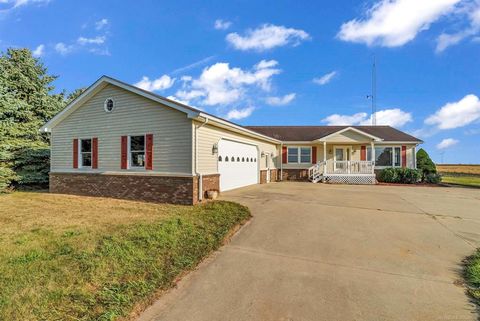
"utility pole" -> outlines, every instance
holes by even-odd
[[[376,85],[377,87],[376,81],[377,83],[376,76],[376,58],[374,53],[373,57],[372,72],[371,94],[367,95],[367,99],[371,99],[371,118],[372,126],[376,126],[376,108],[377,90]]]
[[[376,101],[377,97],[376,80],[376,58],[374,53],[373,57],[372,74],[372,126],[376,126]]]

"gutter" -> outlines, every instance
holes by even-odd
[[[197,131],[208,123],[209,119],[205,117],[205,121],[200,125],[199,126],[195,125],[195,158],[194,163],[195,175],[197,175],[199,180],[198,185],[198,199],[199,201],[203,200],[203,175],[198,172],[198,135]]]

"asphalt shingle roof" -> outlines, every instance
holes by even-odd
[[[386,141],[420,142],[421,140],[397,129],[389,126],[245,126],[245,128],[282,141],[312,141],[334,133],[348,127],[352,127],[374,136],[378,137]]]

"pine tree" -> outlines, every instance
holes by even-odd
[[[417,168],[421,171],[421,178],[422,182],[425,181],[425,177],[430,174],[434,174],[437,172],[436,167],[434,163],[431,159],[426,151],[422,148],[420,149],[419,149],[416,155],[417,164]]]
[[[49,135],[39,132],[39,128],[63,108],[65,104],[63,93],[55,94],[51,92],[55,89],[52,83],[57,77],[49,74],[44,66],[38,59],[33,57],[31,51],[27,49],[10,49],[0,55],[0,191],[13,184],[18,185],[44,184],[48,182],[49,154]]]

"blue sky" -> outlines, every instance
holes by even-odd
[[[104,74],[189,104],[244,125],[297,125],[366,124],[370,123],[371,105],[366,97],[371,91],[371,67],[374,54],[377,60],[377,123],[392,125],[426,140],[424,146],[435,160],[450,163],[480,163],[480,0],[446,0],[306,1],[193,1],[87,1],[33,0],[0,0],[0,51],[10,47],[28,47],[41,59],[52,73],[60,76],[56,83],[57,89],[70,91],[89,85]]]

